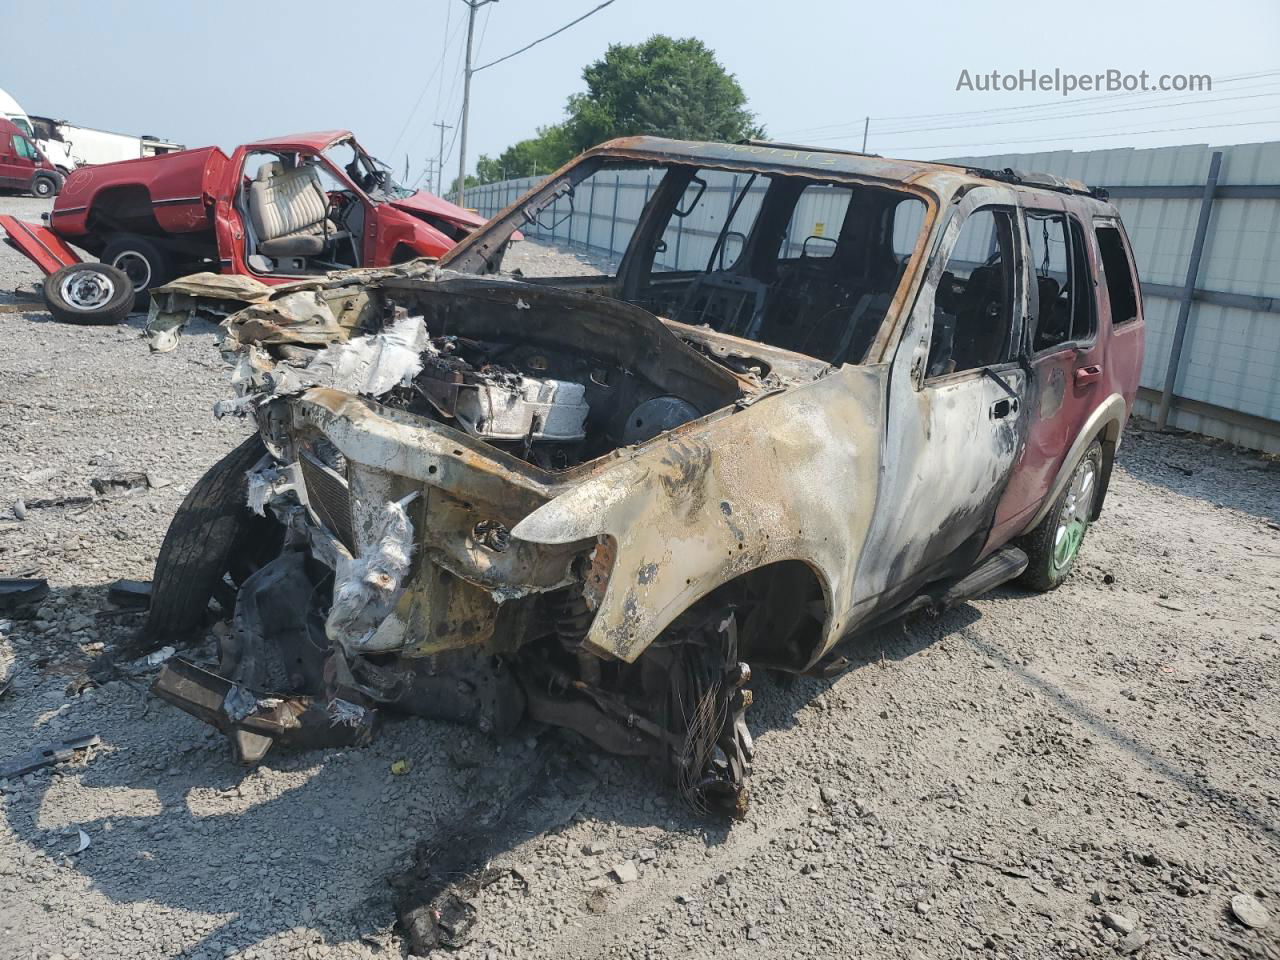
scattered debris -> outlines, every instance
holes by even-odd
[[[91,840],[89,836],[83,829],[78,829],[78,845],[74,853],[77,854],[81,853],[89,847],[91,843]]]
[[[986,859],[968,856],[953,851],[951,854],[952,858],[964,863],[986,866],[996,870],[1005,875],[1021,879],[1029,879],[1032,875],[1025,870],[1000,864]]]
[[[149,608],[151,596],[151,582],[128,579],[122,579],[114,582],[108,589],[107,599],[116,606],[140,610]]]
[[[131,667],[134,672],[143,672],[164,663],[177,652],[173,646],[164,646],[140,658],[132,663]]]
[[[1133,932],[1136,926],[1136,922],[1123,914],[1116,912],[1104,912],[1102,915],[1102,923],[1107,927],[1121,934],[1128,934]]]
[[[29,485],[34,485],[46,482],[62,473],[62,468],[58,467],[48,467],[35,470],[22,476],[20,480]]]
[[[614,865],[609,871],[620,884],[624,884],[637,881],[640,876],[638,868],[635,862],[628,860]]]
[[[38,769],[56,764],[71,758],[79,751],[100,743],[100,736],[86,733],[69,737],[55,744],[41,748],[0,767],[0,780],[24,775]]]
[[[359,705],[338,699],[327,701],[305,696],[259,696],[189,661],[176,657],[166,663],[151,688],[156,695],[227,734],[239,762],[251,765],[260,761],[274,743],[303,747],[360,746],[371,740],[376,714]]]
[[[464,944],[476,919],[475,907],[466,900],[498,879],[517,872],[513,866],[495,866],[492,861],[523,838],[539,835],[569,821],[581,807],[596,781],[559,752],[557,738],[549,738],[526,765],[511,771],[505,779],[486,770],[489,779],[474,791],[479,798],[458,820],[459,827],[453,832],[442,831],[418,845],[413,869],[388,879],[395,894],[395,910],[411,954],[425,955],[438,946],[457,947]]]
[[[132,471],[114,474],[104,477],[98,477],[90,479],[90,485],[99,496],[110,497],[129,495],[148,488],[148,480],[146,472]]]
[[[7,613],[15,613],[29,608],[37,604],[49,594],[48,580],[41,578],[15,578],[13,579],[0,579],[0,611]]]
[[[1248,927],[1255,929],[1265,928],[1270,922],[1270,914],[1256,898],[1246,893],[1235,894],[1230,903],[1231,912],[1238,921]]]
[[[411,765],[409,761],[402,758],[394,761],[390,766],[390,772],[396,776],[402,776],[406,774],[410,771]]]
[[[24,518],[27,512],[32,509],[42,509],[64,507],[89,506],[96,502],[96,497],[87,495],[70,495],[61,497],[20,500],[13,508],[16,516],[20,505],[23,509],[23,516],[18,519]]]

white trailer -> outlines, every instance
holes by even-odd
[[[184,149],[183,145],[165,141],[149,135],[135,136],[96,129],[42,117],[32,117],[33,123],[49,132],[51,138],[62,142],[77,165],[86,165],[106,163],[179,151]]]

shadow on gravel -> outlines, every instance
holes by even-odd
[[[476,917],[470,898],[503,876],[525,883],[515,849],[569,823],[576,814],[625,827],[659,826],[670,834],[696,837],[709,848],[727,842],[733,825],[704,817],[680,802],[643,760],[611,759],[572,734],[530,725],[500,746],[482,748],[474,771],[442,765],[433,769],[426,788],[461,799],[416,842],[405,838],[391,851],[374,845],[373,825],[392,817],[402,837],[424,814],[380,797],[387,767],[376,747],[345,751],[346,762],[330,754],[273,751],[264,767],[273,774],[315,768],[306,780],[235,813],[205,812],[249,783],[250,774],[233,764],[221,749],[190,752],[180,744],[200,727],[161,702],[142,699],[126,717],[117,709],[115,729],[103,729],[104,741],[121,745],[116,754],[99,758],[78,771],[82,790],[99,790],[112,807],[77,824],[94,838],[91,847],[67,863],[115,903],[154,905],[227,917],[182,955],[210,959],[255,946],[275,935],[301,926],[334,945],[379,933],[399,915],[406,948],[418,953],[464,941]],[[843,675],[906,659],[981,618],[977,608],[963,605],[939,617],[920,616],[885,627],[842,648],[848,666],[830,679],[761,673],[752,684],[756,699],[748,718],[755,737],[796,726],[799,714]],[[37,821],[54,783],[43,777],[23,804],[33,815],[5,809],[10,827],[21,840],[57,859],[68,853],[69,834],[39,829]],[[467,734],[459,727],[406,719],[421,728],[400,731],[445,751]],[[112,800],[113,790],[135,798]],[[369,884],[381,870],[387,882]]]
[[[1155,431],[1154,426],[1135,422],[1129,427],[1117,459],[1117,466],[1139,481],[1163,487],[1174,493],[1254,516],[1273,524],[1280,523],[1280,464],[1253,451],[1237,450],[1230,445],[1193,434],[1163,434]]]
[[[1052,701],[1099,737],[1159,775],[1181,786],[1184,790],[1210,804],[1225,807],[1239,822],[1276,848],[1280,849],[1280,825],[1270,822],[1247,802],[1234,794],[1216,787],[1196,775],[1160,756],[1110,720],[1074,698],[1054,683],[1033,673],[1002,650],[969,632],[967,624],[959,628],[958,633],[982,654]],[[1018,596],[1017,591],[1010,591],[1009,596]]]

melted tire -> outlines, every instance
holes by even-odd
[[[1058,567],[1054,562],[1054,546],[1060,519],[1070,492],[1069,483],[1038,526],[1016,542],[1023,549],[1029,560],[1027,568],[1017,580],[1020,585],[1038,592],[1045,592],[1055,589],[1068,578],[1078,557],[1078,548],[1064,567]],[[1085,460],[1093,459],[1097,468],[1097,476],[1101,475],[1103,453],[1100,442],[1095,439],[1089,446],[1082,457],[1072,468],[1073,474]]]
[[[137,652],[143,654],[173,640],[185,639],[203,625],[209,602],[233,564],[237,553],[265,523],[278,530],[273,520],[256,517],[246,506],[247,474],[267,452],[256,432],[220,460],[194,485],[175,514],[160,549],[153,578],[151,604]]]

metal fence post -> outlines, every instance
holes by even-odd
[[[583,241],[584,248],[589,250],[591,246],[590,242],[591,236],[591,228],[594,215],[594,196],[596,189],[596,178],[593,174],[589,196],[588,210],[586,220],[586,235]]]
[[[1165,430],[1171,405],[1196,285],[1221,165],[1222,151],[1216,151],[1212,156],[1208,175],[1205,182],[1190,258],[1180,299],[1179,308],[1164,384],[1157,416],[1157,429]]]
[[[612,205],[612,215],[610,223],[609,246],[609,251],[608,256],[611,258],[615,256],[614,248],[618,206],[618,202],[620,190],[620,174],[615,174],[615,181]]]

